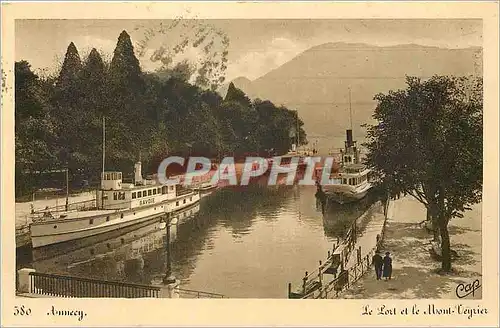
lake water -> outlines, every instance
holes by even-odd
[[[318,266],[319,260],[323,260],[347,224],[361,214],[367,204],[361,203],[353,207],[334,208],[324,217],[316,203],[314,186],[267,186],[253,185],[245,187],[228,187],[216,190],[202,198],[199,204],[179,214],[177,224],[172,225],[170,233],[172,269],[175,276],[181,280],[182,288],[218,293],[226,297],[243,298],[287,298],[287,284],[292,281],[295,286],[300,283],[305,271],[311,271]],[[18,250],[17,267],[32,267],[41,272],[146,284],[160,284],[166,270],[166,229],[157,220],[125,231],[117,231],[110,235],[94,237],[34,250],[26,249]]]

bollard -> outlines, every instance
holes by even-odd
[[[18,270],[18,283],[19,283],[18,287],[18,291],[21,293],[30,293],[32,292],[34,288],[32,287],[35,287],[31,285],[30,273],[35,272],[36,272],[36,270],[27,268],[23,268],[23,269]]]

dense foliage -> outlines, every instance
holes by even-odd
[[[468,209],[470,205],[480,202],[482,197],[483,156],[482,131],[483,109],[482,80],[478,78],[436,76],[425,81],[415,78],[407,78],[407,89],[376,95],[378,103],[373,117],[380,123],[368,129],[368,150],[367,163],[379,174],[383,187],[393,196],[400,194],[410,194],[426,206],[430,218],[441,240],[442,270],[451,271],[451,256],[448,226],[450,219],[463,216],[462,212]]]
[[[102,133],[103,117],[106,121],[106,170],[118,170],[128,174],[132,173],[134,164],[140,157],[147,172],[154,173],[160,161],[170,154],[185,155],[193,154],[210,157],[251,154],[283,154],[289,150],[294,139],[295,132],[291,133],[299,123],[301,144],[306,143],[306,135],[302,128],[303,124],[296,112],[283,107],[278,107],[268,101],[251,100],[231,83],[225,99],[212,90],[190,84],[179,71],[179,67],[174,68],[175,72],[146,73],[142,71],[129,36],[124,30],[120,35],[111,62],[106,63],[94,48],[82,62],[75,44],[70,44],[58,75],[54,77],[38,77],[32,70],[28,62],[20,61],[15,64],[15,86],[16,196],[27,194],[40,187],[41,176],[35,172],[69,168],[71,177],[78,175],[83,179],[98,179],[102,164]]]

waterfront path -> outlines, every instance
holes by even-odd
[[[453,263],[454,273],[447,275],[440,275],[435,272],[440,268],[440,262],[432,259],[429,252],[432,235],[417,224],[426,218],[426,208],[412,197],[408,196],[394,201],[394,214],[388,216],[382,252],[389,251],[393,260],[393,278],[389,281],[376,281],[373,269],[367,273],[350,288],[338,296],[345,298],[372,299],[372,298],[389,299],[441,298],[456,299],[455,290],[458,283],[470,283],[475,279],[481,279],[481,204],[474,206],[472,210],[464,213],[464,218],[451,220],[449,226],[452,249],[458,253],[458,257]],[[481,289],[475,293],[474,298],[481,298]]]

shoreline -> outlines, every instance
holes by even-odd
[[[471,211],[466,211],[463,218],[452,219],[449,224],[449,230],[451,242],[451,248],[458,253],[458,258],[452,261],[453,273],[443,275],[436,273],[441,266],[441,262],[432,258],[430,252],[432,235],[417,224],[426,218],[426,207],[410,196],[394,200],[394,215],[387,222],[384,242],[381,248],[381,252],[389,251],[393,260],[393,275],[391,281],[376,281],[373,267],[348,290],[343,293],[339,298],[356,299],[419,299],[423,298],[450,299],[457,299],[456,292],[457,285],[471,283],[476,279],[482,280],[481,219],[482,204],[476,204]],[[473,295],[466,298],[482,299],[482,294],[480,289]]]

